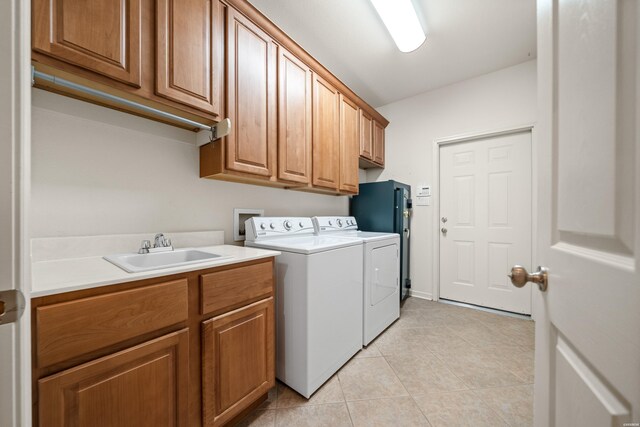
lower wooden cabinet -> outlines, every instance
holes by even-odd
[[[188,359],[189,355],[188,330],[181,330],[111,355],[86,363],[39,380],[39,424],[47,427],[70,426],[105,426],[132,427],[187,426]]]
[[[275,381],[274,257],[132,282],[34,298],[31,302],[33,345],[33,424],[44,427],[137,427],[214,426],[231,425],[264,400]]]
[[[242,412],[245,408],[275,385],[274,310],[274,301],[272,297],[203,322],[202,326],[203,340],[202,372],[203,382],[203,413],[205,426],[216,426],[223,425]]]

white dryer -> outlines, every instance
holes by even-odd
[[[312,217],[317,234],[321,236],[332,236],[360,241],[363,246],[363,263],[362,267],[363,281],[363,325],[362,342],[365,347],[400,316],[400,289],[399,276],[400,266],[399,262],[400,236],[395,233],[386,233],[359,231],[356,219],[352,217],[325,217]]]
[[[361,266],[363,261],[362,244],[358,241],[331,236],[315,236],[311,218],[253,217],[246,221],[246,246],[276,249],[282,253],[276,259],[276,377],[304,396],[308,398],[345,363],[362,348],[362,316],[363,280]]]

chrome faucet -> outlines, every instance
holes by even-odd
[[[140,254],[146,254],[155,252],[159,252],[172,251],[173,249],[171,239],[166,239],[163,233],[157,233],[154,238],[154,244],[152,248],[150,240],[143,240],[140,248],[138,252]]]
[[[155,235],[154,240],[154,248],[165,247],[170,246],[170,242],[168,243],[163,233],[159,233]]]

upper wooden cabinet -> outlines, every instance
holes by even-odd
[[[389,123],[246,0],[32,0],[32,60],[37,70],[169,113],[174,116],[161,117],[152,111],[121,104],[114,98],[105,99],[95,93],[59,86],[48,80],[37,78],[34,86],[194,130],[192,125],[175,119],[180,116],[209,126],[227,117],[232,121],[229,135],[211,143],[200,134],[200,177],[334,194],[351,194],[358,190],[356,163],[361,167],[381,167],[384,163],[384,127]]]
[[[340,129],[340,95],[335,87],[318,75],[314,74],[313,79],[313,163],[313,185],[337,190],[339,185]]]
[[[368,160],[372,160],[373,156],[373,131],[372,127],[373,120],[371,115],[360,109],[360,157]]]
[[[242,15],[232,8],[227,8],[226,47],[228,110],[228,116],[231,120],[232,128],[226,142],[226,166],[229,170],[267,177],[273,176],[275,172],[276,139],[277,135],[276,70],[277,53],[276,46],[271,37]]]
[[[358,193],[358,183],[359,175],[358,171],[359,139],[360,132],[359,125],[359,110],[356,104],[341,94],[340,97],[340,173],[339,190],[351,193]]]
[[[142,25],[141,0],[124,1],[120,0],[33,0],[32,42],[34,50],[49,55],[66,62],[103,75],[135,87],[141,87],[141,29]]]
[[[385,158],[385,129],[378,121],[374,120],[373,123],[373,162],[380,166],[384,166]]]
[[[214,30],[218,30],[218,23],[222,8],[218,1],[206,0],[157,0],[156,5],[156,90],[159,95],[183,104],[194,107],[220,117],[220,85],[218,81],[223,70],[214,68],[214,59],[220,50],[218,37],[214,37]]]
[[[312,127],[312,72],[309,67],[284,48],[279,47],[279,83],[278,104],[279,120],[278,129],[279,133],[278,142],[278,178],[284,180],[305,184],[309,183],[311,179]]]
[[[382,124],[367,113],[362,110],[360,112],[360,141],[359,164],[360,168],[375,168],[384,167],[385,155],[385,129]]]

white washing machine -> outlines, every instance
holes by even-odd
[[[362,347],[362,314],[363,278],[361,268],[363,260],[362,244],[357,241],[331,236],[315,236],[311,218],[253,217],[246,221],[246,246],[280,250],[281,254],[276,259],[276,374],[277,378],[304,396],[308,398]]]
[[[363,280],[363,325],[362,341],[365,347],[400,316],[400,289],[399,276],[400,266],[399,262],[400,236],[395,233],[383,233],[359,231],[355,217],[312,217],[317,235],[324,236],[333,236],[361,241],[363,246],[363,264],[362,268]]]

